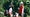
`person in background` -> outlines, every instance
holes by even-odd
[[[9,11],[9,6],[11,2],[8,2],[8,1],[4,3],[3,6],[4,11],[5,9],[4,16],[7,16]]]
[[[27,17],[27,15],[29,11],[29,9],[28,8],[24,8],[24,17]]]

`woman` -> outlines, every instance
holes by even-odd
[[[22,1],[20,4],[20,7],[18,9],[20,10],[18,11],[20,16],[23,17],[24,11],[24,5]]]
[[[12,14],[13,7],[12,9],[13,5],[12,3],[11,3],[9,11],[10,17],[13,17],[13,12]]]

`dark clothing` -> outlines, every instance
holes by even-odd
[[[24,17],[27,17],[27,14],[25,12]]]
[[[29,11],[27,7],[26,10],[24,7],[24,13],[29,13],[27,12]]]
[[[27,17],[27,14],[29,10],[26,8],[24,8],[24,14],[25,12],[24,17]]]
[[[21,16],[21,14],[18,15]]]
[[[24,9],[24,13],[26,13],[27,9]]]

